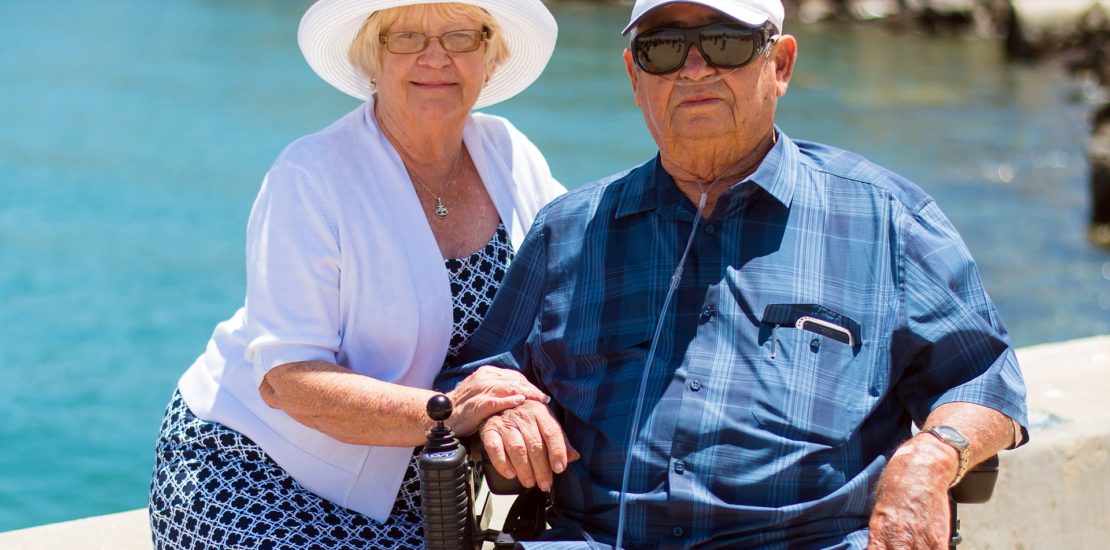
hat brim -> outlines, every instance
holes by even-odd
[[[373,12],[396,7],[443,2],[443,0],[320,0],[309,8],[302,18],[298,32],[298,43],[308,64],[322,79],[343,92],[362,100],[368,99],[372,88],[369,78],[349,60],[348,49],[365,21]],[[531,85],[543,71],[554,50],[558,30],[556,21],[540,0],[451,0],[451,2],[476,6],[487,10],[500,25],[509,50],[508,59],[497,68],[479,95],[474,108],[486,107],[513,97]]]

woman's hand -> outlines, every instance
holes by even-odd
[[[461,382],[455,389],[447,393],[453,405],[452,415],[447,423],[459,437],[472,434],[485,419],[502,411],[516,407],[528,400],[534,400],[545,404],[551,399],[534,386],[519,371],[488,366],[483,366]]]

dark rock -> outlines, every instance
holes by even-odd
[[[973,0],[906,0],[905,5],[912,14],[912,19],[924,30],[932,34],[951,34],[966,33],[974,28],[976,4]]]
[[[784,0],[788,20],[810,22],[831,18],[866,20],[882,18],[894,25],[907,26],[931,34],[968,34],[1000,37],[1007,56],[1013,60],[1050,60],[1064,65],[1072,74],[1099,87],[1098,91],[1077,99],[1102,105],[1095,114],[1092,134],[1088,149],[1091,169],[1090,181],[1091,199],[1090,238],[1098,245],[1110,248],[1110,105],[1107,101],[1110,84],[1110,4],[1099,0],[1060,2],[1056,0]]]
[[[1110,31],[1110,15],[1100,2],[1093,0],[1086,3],[1055,3],[1043,0],[1011,0],[1011,7],[1006,16],[1010,19],[1006,22],[1007,33],[1006,38],[1007,52],[1017,58],[1024,59],[1036,58],[1051,54],[1056,55],[1071,51],[1099,48],[1106,42],[1107,35]]]
[[[1096,112],[1093,122],[1093,130],[1091,140],[1088,146],[1088,152],[1091,169],[1090,183],[1091,189],[1091,203],[1090,236],[1093,241],[1103,247],[1110,247],[1110,103],[1106,103]]]

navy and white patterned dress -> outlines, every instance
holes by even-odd
[[[197,418],[190,411],[176,390],[162,423],[149,499],[152,535],[158,550],[231,548],[304,550],[308,549],[359,548],[423,549],[423,520],[415,452],[411,460],[390,517],[384,524],[321,498],[299,485],[252,440],[222,425]],[[454,322],[447,360],[453,359],[480,324],[514,254],[504,225],[500,224],[486,247],[467,258],[445,260],[453,298]]]

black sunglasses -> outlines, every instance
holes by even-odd
[[[654,75],[664,75],[679,70],[685,63],[691,44],[696,44],[702,56],[709,65],[718,68],[728,69],[741,67],[750,63],[769,45],[777,38],[771,25],[755,28],[729,23],[714,23],[692,28],[671,28],[667,27],[652,29],[637,35],[632,39],[631,49],[636,65],[645,72]]]

